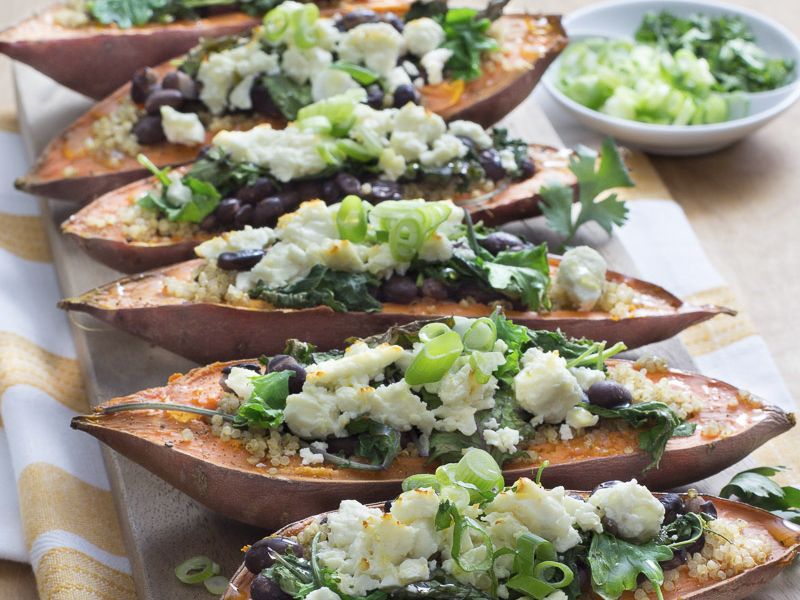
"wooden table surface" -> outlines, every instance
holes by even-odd
[[[794,305],[800,296],[800,209],[800,172],[795,144],[800,126],[800,107],[799,103],[781,117],[741,143],[710,156],[686,158],[651,157],[652,163],[673,198],[683,207],[712,262],[732,288],[742,308],[749,314],[769,347],[793,397],[800,398],[799,352],[794,348],[800,324]],[[36,598],[33,578],[28,567],[0,561],[0,598]],[[755,0],[726,0],[731,3],[752,8],[779,21],[800,37],[800,9],[796,0],[778,0],[768,3]],[[0,27],[10,24],[36,8],[48,4],[48,0],[1,0],[0,5]],[[0,56],[0,128],[14,112],[12,86],[9,61]],[[543,12],[566,12],[593,3],[588,0],[539,0],[531,4]],[[784,463],[795,463],[800,472],[800,461],[782,456]]]

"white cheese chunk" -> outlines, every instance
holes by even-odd
[[[343,35],[338,46],[339,58],[345,61],[363,65],[385,76],[396,66],[398,59],[405,50],[405,41],[402,35],[390,24],[383,22],[377,23],[366,23],[355,27]]]
[[[307,367],[306,384],[329,386],[351,381],[355,378],[368,382],[383,374],[384,369],[400,358],[403,353],[402,347],[384,343],[372,348],[362,341],[357,341],[347,348],[343,357],[329,360]]]
[[[493,142],[490,134],[480,125],[474,122],[463,120],[457,120],[451,122],[448,127],[449,133],[453,135],[467,138],[473,141],[478,149],[485,149],[493,146]]]
[[[161,106],[160,111],[162,119],[162,126],[168,142],[183,145],[197,145],[204,142],[206,133],[204,127],[197,114],[193,113],[182,113],[169,106]]]
[[[252,394],[254,389],[254,385],[251,380],[260,374],[252,370],[238,367],[233,367],[225,380],[226,385],[242,400],[248,400]]]
[[[589,311],[593,309],[602,295],[606,279],[606,262],[598,252],[587,246],[580,246],[569,250],[565,253],[557,270],[553,292],[556,297],[562,295],[571,306],[581,311]]]
[[[332,62],[332,53],[319,47],[314,47],[306,49],[299,49],[291,47],[284,52],[282,59],[282,70],[292,79],[298,83],[302,84],[308,82],[312,75],[326,69]]]
[[[311,81],[312,97],[314,101],[319,101],[344,93],[349,90],[361,87],[349,74],[341,70],[328,68],[312,74]]]
[[[594,384],[605,380],[606,376],[604,372],[599,370],[586,367],[574,367],[569,370],[575,377],[582,390],[587,391]]]
[[[453,159],[462,157],[466,155],[468,150],[465,144],[456,137],[450,134],[444,134],[435,140],[431,150],[423,152],[420,156],[421,163],[426,166],[441,166],[445,165]]]
[[[566,424],[571,427],[577,429],[592,427],[596,425],[599,421],[599,416],[593,414],[581,406],[574,406],[568,410],[566,417]]]
[[[405,25],[403,33],[408,50],[412,53],[420,57],[433,50],[443,43],[445,39],[445,33],[443,29],[434,19],[426,17],[409,21]]]
[[[664,505],[645,487],[640,485],[634,480],[617,484],[612,487],[602,488],[592,494],[588,502],[601,510],[606,518],[614,522],[618,534],[626,539],[640,543],[644,543],[653,539],[659,533],[665,514]]]
[[[211,259],[215,259],[224,252],[238,252],[242,250],[258,249],[265,248],[275,237],[273,229],[268,227],[254,228],[248,225],[242,230],[226,232],[203,243],[195,248],[195,254],[200,257]]]
[[[192,200],[192,190],[188,186],[184,184],[179,173],[174,172],[169,175],[170,183],[166,192],[166,197],[173,205],[182,206],[188,203]]]
[[[427,385],[426,389],[438,394],[443,404],[433,411],[437,419],[436,429],[447,431],[459,431],[467,435],[472,435],[478,429],[474,417],[476,411],[492,408],[494,404],[494,393],[497,387],[497,380],[492,375],[486,383],[479,383],[468,363],[463,356],[457,360],[451,368],[439,382]]]
[[[582,400],[583,393],[575,378],[566,366],[566,361],[555,352],[544,352],[536,347],[526,351],[521,360],[522,368],[514,378],[515,397],[520,406],[546,423],[561,423],[566,418],[568,411]]]
[[[304,447],[299,450],[299,455],[302,460],[301,463],[303,465],[311,465],[320,464],[324,463],[324,457],[322,454],[313,452],[310,448]]]
[[[429,85],[437,85],[443,82],[443,72],[446,64],[453,54],[452,50],[445,48],[437,48],[426,53],[422,58],[420,62],[426,71]]]
[[[521,441],[520,431],[508,427],[504,427],[496,430],[489,429],[483,430],[483,435],[484,439],[488,445],[496,447],[503,452],[511,454],[517,451],[517,445]]]
[[[334,591],[327,587],[323,587],[312,591],[304,598],[307,600],[341,600],[340,596]],[[552,595],[547,597],[552,598]],[[566,599],[566,596],[563,597]]]
[[[396,181],[405,173],[407,165],[405,158],[396,152],[391,148],[385,148],[381,153],[378,166],[389,180]]]

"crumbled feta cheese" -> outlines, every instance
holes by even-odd
[[[490,429],[495,430],[499,428],[499,424],[496,419],[493,417],[491,418],[486,420],[483,424],[484,429]]]
[[[339,58],[347,62],[362,64],[384,76],[385,76],[396,66],[398,58],[402,55],[405,49],[405,41],[402,35],[390,24],[383,22],[377,23],[366,23],[355,27],[344,34],[340,40],[338,47]]]
[[[570,600],[566,593],[561,590],[557,590],[547,596],[546,596],[544,600]],[[306,597],[310,599],[310,596]]]
[[[316,589],[310,592],[305,598],[307,600],[341,600],[340,596],[334,591],[327,587],[321,587],[323,588]],[[549,595],[547,599],[556,600],[561,600],[559,599],[552,599],[553,595]],[[566,600],[566,596],[563,598]]]
[[[271,75],[279,73],[277,56],[263,51],[258,41],[255,41],[223,51],[210,53],[207,60],[202,62],[198,71],[197,79],[202,85],[200,99],[214,115],[218,115],[223,113],[227,107],[230,92],[242,79],[249,78],[250,86],[238,90],[236,97],[238,102],[247,102],[243,99],[246,94],[249,98],[249,89],[256,74],[265,73]]]
[[[518,167],[515,156],[513,151],[509,149],[504,149],[499,151],[499,155],[502,166],[506,172],[515,173],[518,169]]]
[[[425,240],[419,250],[418,256],[421,260],[429,262],[444,262],[450,259],[453,255],[453,246],[449,238],[438,232],[434,232],[429,238]]]
[[[598,252],[587,246],[579,246],[568,251],[564,254],[556,274],[553,293],[557,296],[562,294],[570,305],[581,311],[589,311],[593,309],[602,295],[606,279],[606,262]]]
[[[188,203],[192,200],[192,190],[188,186],[184,184],[179,173],[173,172],[168,176],[171,182],[167,189],[166,197],[173,205],[182,206]]]
[[[665,514],[664,505],[645,487],[640,485],[634,480],[617,484],[612,487],[602,488],[592,494],[588,502],[601,510],[606,519],[613,521],[620,536],[626,539],[640,543],[644,543],[653,539],[659,533]]]
[[[445,122],[440,116],[427,110],[421,106],[410,103],[399,109],[395,115],[394,122],[394,132],[405,132],[416,134],[425,144],[429,144],[444,134],[447,129]]]
[[[317,45],[322,48],[329,51],[333,51],[341,38],[342,34],[336,26],[333,20],[328,18],[321,18],[316,21]]]
[[[434,140],[433,149],[423,152],[420,156],[421,163],[426,166],[442,166],[454,159],[462,157],[466,155],[468,150],[465,144],[456,137],[450,134],[445,134]]]
[[[497,387],[497,380],[493,376],[485,383],[479,383],[465,357],[458,358],[453,366],[439,382],[425,386],[430,391],[437,393],[443,404],[433,411],[437,419],[436,429],[447,431],[459,431],[467,435],[472,435],[478,429],[474,417],[476,411],[492,408],[494,404],[494,392]]]
[[[349,74],[341,70],[335,69],[326,69],[311,76],[311,80],[312,98],[316,101],[323,100],[344,93],[349,90],[361,87]]]
[[[422,58],[420,62],[425,69],[427,74],[428,83],[432,85],[437,85],[443,82],[443,71],[446,64],[453,54],[452,50],[445,48],[437,48],[426,53]]]
[[[574,438],[572,430],[568,424],[565,423],[560,425],[559,430],[559,436],[562,441],[568,441]]]
[[[332,54],[328,51],[318,47],[314,47],[306,49],[299,49],[290,47],[283,53],[282,62],[282,69],[289,77],[298,83],[302,84],[307,82],[313,74],[318,73],[328,67],[332,62]]]
[[[369,402],[369,414],[372,419],[401,431],[408,431],[412,427],[416,427],[424,433],[429,434],[433,429],[435,420],[433,414],[419,397],[412,393],[404,379],[400,381],[389,385],[383,385],[376,388]]]
[[[485,149],[493,146],[493,142],[490,134],[479,124],[474,122],[463,120],[457,120],[451,122],[448,127],[449,133],[455,136],[464,137],[473,141],[478,149]]]
[[[569,370],[575,377],[582,390],[587,391],[593,384],[606,380],[606,375],[603,371],[586,367],[574,367]]]
[[[387,92],[392,93],[399,87],[403,85],[412,85],[411,79],[406,70],[402,67],[398,66],[393,68],[386,77],[385,84],[385,89]]]
[[[404,157],[391,148],[385,148],[381,153],[378,166],[389,180],[396,181],[405,173],[407,165]]]
[[[519,431],[508,427],[504,427],[497,430],[488,429],[484,430],[483,435],[484,439],[488,445],[496,447],[503,452],[511,454],[517,451],[517,446],[521,439]]]
[[[521,360],[522,368],[514,378],[515,397],[520,406],[535,416],[540,417],[547,423],[559,423],[563,422],[569,410],[583,399],[583,393],[575,378],[566,366],[566,361],[555,352],[544,352],[536,347],[526,351]]]
[[[409,161],[414,161],[419,159],[421,155],[427,151],[427,144],[412,132],[396,131],[391,134],[391,148],[394,153]]]
[[[325,387],[305,384],[301,392],[287,396],[284,412],[285,423],[293,434],[305,439],[318,440],[331,436],[344,437],[348,435],[346,428],[350,421],[360,414],[360,408],[372,392],[372,388],[361,386],[357,388],[343,385],[332,392]]]
[[[299,450],[299,455],[302,460],[302,465],[309,465],[320,464],[324,463],[324,457],[322,454],[313,452],[310,448],[304,447]]]
[[[383,374],[384,369],[399,359],[403,352],[403,347],[384,343],[374,347],[370,347],[362,341],[358,341],[346,348],[344,357],[332,359],[311,365],[307,368],[306,383],[314,385],[331,386],[349,382],[363,377],[367,382]]]
[[[234,161],[254,164],[267,169],[280,181],[284,182],[320,173],[327,167],[316,148],[320,141],[317,134],[292,127],[281,130],[272,129],[268,124],[263,124],[246,131],[221,131],[214,137],[213,144],[230,155]]]
[[[408,50],[412,53],[420,57],[440,46],[445,39],[445,33],[443,29],[434,19],[425,17],[409,21],[405,25],[403,33]]]
[[[214,259],[224,252],[237,252],[244,250],[265,248],[275,237],[273,229],[268,227],[256,228],[247,225],[243,230],[229,231],[204,242],[194,249],[197,256],[209,259]]]
[[[205,142],[205,130],[197,114],[193,113],[182,113],[169,106],[161,106],[160,111],[162,119],[162,126],[167,140],[171,143],[186,145],[196,145]]]
[[[253,378],[260,374],[252,370],[238,367],[233,367],[225,380],[226,386],[236,394],[236,396],[243,400],[248,400],[252,394],[254,389]]]
[[[566,424],[571,427],[577,429],[586,428],[594,426],[599,422],[599,416],[593,414],[581,406],[574,406],[568,410],[566,417]]]

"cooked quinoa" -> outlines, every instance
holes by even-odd
[[[91,127],[91,136],[84,141],[87,149],[113,166],[118,166],[125,156],[135,156],[140,152],[141,148],[133,131],[133,126],[145,112],[136,106],[130,98],[126,98],[119,103],[116,109],[96,120]]]
[[[674,379],[666,377],[654,382],[647,377],[648,368],[636,368],[628,363],[618,363],[608,368],[609,378],[625,386],[632,394],[634,403],[649,401],[662,402],[676,412],[680,418],[685,419],[701,411],[704,405],[702,399],[692,393],[680,382]],[[655,372],[659,372],[663,367],[659,364]]]
[[[610,313],[611,317],[616,320],[632,317],[637,307],[641,305],[633,288],[624,283],[618,283],[611,281],[606,281],[602,294],[596,305],[596,310],[604,311]],[[550,298],[553,304],[553,310],[572,310],[576,308],[560,293],[560,288],[553,286],[550,292]]]
[[[149,243],[159,241],[165,238],[186,238],[193,237],[199,229],[198,224],[185,222],[174,222],[160,216],[158,211],[141,207],[138,203],[134,202],[119,212],[119,221],[122,226],[122,230],[127,240],[133,242]]]
[[[87,25],[90,20],[87,8],[86,0],[70,0],[58,9],[53,16],[53,21],[58,25],[68,28],[76,28]]]

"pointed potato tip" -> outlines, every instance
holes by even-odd
[[[724,306],[712,305],[711,307],[719,314],[723,314],[728,315],[734,317],[738,315],[738,311],[734,309]]]

